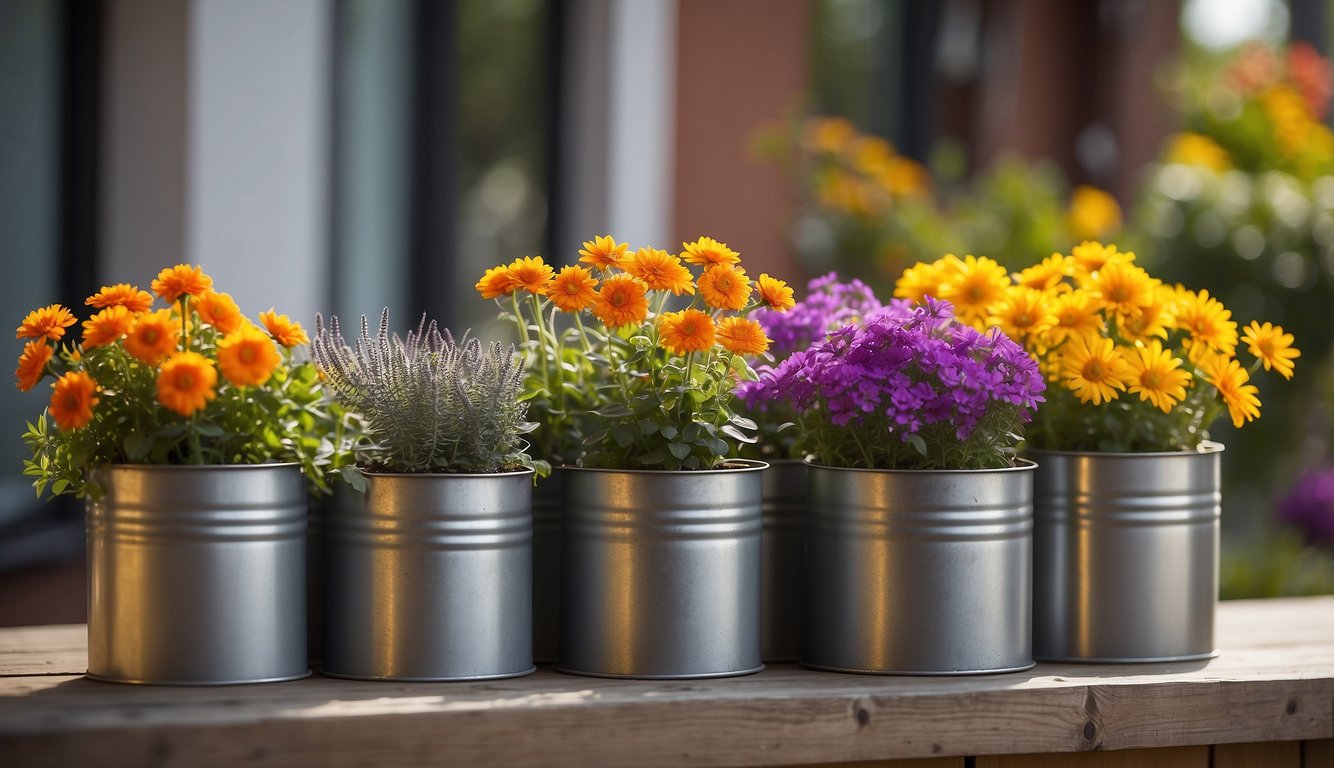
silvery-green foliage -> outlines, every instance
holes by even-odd
[[[370,443],[359,452],[359,464],[370,471],[488,473],[531,465],[522,436],[537,426],[524,420],[527,404],[520,401],[524,380],[524,369],[511,346],[465,338],[461,344],[423,315],[417,329],[402,338],[388,331],[389,311],[385,308],[374,336],[364,315],[354,350],[344,341],[337,316],[330,317],[327,327],[318,315],[311,351],[336,399],[363,418]]]

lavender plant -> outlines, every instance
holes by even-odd
[[[786,406],[796,414],[797,436],[794,448],[828,466],[882,469],[945,469],[1012,467],[1023,429],[1042,397],[1046,384],[1031,356],[995,328],[985,334],[954,320],[951,305],[928,297],[922,306],[895,305],[879,309],[859,325],[846,325],[773,367],[762,367],[758,381],[743,383],[737,391],[742,400],[755,409],[771,403]]]
[[[331,317],[328,325],[317,315],[312,354],[336,400],[363,418],[369,443],[358,450],[358,465],[366,470],[417,473],[441,472],[479,474],[511,470],[532,465],[523,436],[537,426],[525,420],[527,404],[521,401],[525,373],[513,349],[494,342],[484,347],[475,337],[457,345],[451,334],[423,316],[416,330],[402,338],[389,332],[389,310],[384,309],[376,335],[372,336],[364,314],[354,350],[344,341],[337,316]]]

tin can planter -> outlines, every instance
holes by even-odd
[[[810,518],[803,664],[819,669],[872,674],[947,675],[1019,671],[1033,666],[1031,648],[1032,462],[1024,462],[1019,467],[989,470],[864,470],[808,465]]]
[[[1039,467],[1035,480],[1034,653],[1041,660],[1092,662],[1142,662],[1202,659],[1214,656],[1214,613],[1218,590],[1221,445],[1207,442],[1200,452],[1128,453],[1030,452]]]
[[[218,685],[293,680],[307,676],[305,565],[307,497],[303,475],[296,464],[220,466],[116,465],[97,468],[93,477],[104,493],[86,506],[89,568],[88,677],[104,681],[174,685]]]
[[[765,662],[793,662],[800,658],[802,598],[806,527],[806,468],[804,462],[797,460],[770,461],[770,467],[763,472],[761,613],[762,657]]]
[[[326,551],[324,675],[359,679],[410,681],[472,680],[521,676],[532,672],[532,470],[482,475],[366,473],[367,487],[364,503],[352,511],[335,507],[326,523]]]
[[[760,600],[762,461],[733,461],[734,468],[687,471],[564,469],[560,670],[576,674],[617,678],[674,679],[743,675],[761,670]]]
[[[540,663],[556,662],[559,658],[560,575],[562,490],[564,474],[562,469],[554,468],[549,476],[538,481],[532,495],[533,542],[532,592],[533,596],[533,661]]]

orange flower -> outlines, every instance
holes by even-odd
[[[191,351],[181,351],[174,354],[163,364],[157,379],[158,398],[163,406],[183,416],[189,417],[216,397],[217,372],[211,362],[201,354]]]
[[[128,308],[122,305],[112,305],[102,310],[83,323],[83,348],[88,349],[108,345],[127,335],[135,323],[135,317]]]
[[[207,291],[195,297],[194,306],[202,322],[213,326],[219,331],[225,334],[232,333],[243,325],[244,319],[236,303],[229,294]]]
[[[624,270],[643,281],[650,290],[668,290],[678,296],[684,293],[692,295],[696,292],[692,275],[677,256],[669,254],[665,251],[649,247],[639,249],[624,265]]]
[[[501,296],[510,295],[520,287],[510,273],[509,267],[504,265],[487,269],[484,275],[475,285],[475,289],[479,292],[483,299],[493,299]]]
[[[243,324],[238,329],[219,340],[217,354],[219,367],[227,380],[238,386],[258,386],[266,382],[280,363],[281,358],[272,340],[253,325]]]
[[[673,354],[683,355],[691,352],[708,350],[713,346],[715,338],[715,329],[712,319],[707,313],[692,309],[682,311],[665,313],[658,320],[661,345]]]
[[[725,244],[708,237],[701,237],[690,243],[682,243],[685,250],[680,257],[687,263],[701,266],[730,265],[739,263],[740,259],[739,254],[731,249]]]
[[[49,408],[51,415],[61,429],[78,429],[88,424],[93,418],[92,408],[100,401],[96,395],[97,387],[96,383],[88,373],[82,371],[68,372],[53,383],[53,391]]]
[[[68,309],[59,304],[52,304],[28,313],[17,330],[15,338],[46,338],[54,342],[58,341],[64,336],[66,328],[75,324],[76,318]]]
[[[156,365],[176,348],[180,326],[167,308],[139,315],[133,327],[125,339],[124,344],[127,351],[138,360],[150,366]]]
[[[709,306],[720,309],[739,310],[745,307],[752,290],[750,283],[743,269],[725,264],[708,267],[698,280],[701,295]]]
[[[545,295],[554,273],[553,268],[545,263],[541,256],[519,258],[512,262],[508,267],[510,275],[517,285],[535,295]]]
[[[289,348],[302,344],[309,344],[309,337],[300,324],[291,320],[287,314],[278,315],[272,307],[269,311],[259,313],[259,318],[273,338],[284,347]]]
[[[763,272],[756,282],[756,288],[762,301],[771,308],[780,312],[784,312],[795,306],[793,289],[784,281],[772,277]]]
[[[597,298],[592,307],[592,311],[603,323],[612,328],[643,322],[647,315],[646,285],[629,274],[616,274],[605,279],[597,293]]]
[[[124,306],[132,312],[137,313],[148,311],[153,303],[153,298],[151,294],[127,283],[122,283],[110,286],[103,286],[99,292],[87,298],[84,304],[97,308],[104,308],[112,306]]]
[[[759,323],[748,318],[726,317],[719,321],[717,331],[717,341],[730,352],[741,355],[753,355],[763,353],[768,349],[770,342]]]
[[[594,241],[586,241],[582,243],[583,247],[579,252],[581,262],[605,271],[613,267],[622,268],[625,260],[628,243],[616,243],[612,236],[595,236]]]
[[[174,303],[183,295],[198,296],[212,289],[213,279],[204,273],[201,267],[183,264],[161,270],[157,278],[152,281],[151,289],[169,303]]]
[[[17,387],[20,391],[30,391],[44,375],[47,364],[53,356],[53,349],[43,341],[33,340],[26,343],[18,362],[18,366],[15,372]]]
[[[578,312],[590,306],[598,298],[597,282],[586,268],[576,266],[565,266],[553,280],[547,291],[548,298],[563,312]]]

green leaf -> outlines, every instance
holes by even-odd
[[[730,423],[740,428],[750,430],[757,430],[758,426],[756,422],[743,416],[737,414],[733,414],[730,419]]]
[[[672,455],[679,460],[684,460],[691,452],[690,446],[679,442],[668,442],[667,449]]]
[[[656,422],[650,419],[641,419],[638,423],[639,431],[645,436],[651,436],[658,432],[659,426]]]
[[[659,430],[662,437],[671,440],[675,439],[679,433],[676,427],[671,425],[662,425]]]
[[[634,427],[627,424],[618,424],[613,426],[611,431],[613,439],[621,448],[629,448],[635,441],[637,436]]]
[[[725,434],[742,443],[749,444],[757,443],[757,437],[751,434],[747,434],[731,424],[722,426],[721,431]]]
[[[918,453],[924,457],[927,456],[927,447],[925,441],[921,435],[915,434],[908,435],[907,441]]]
[[[608,403],[606,407],[599,410],[592,411],[593,414],[601,417],[610,419],[621,418],[631,415],[631,412],[625,404],[620,402]]]
[[[641,465],[650,466],[662,463],[667,457],[667,453],[661,447],[636,457],[636,459]]]

